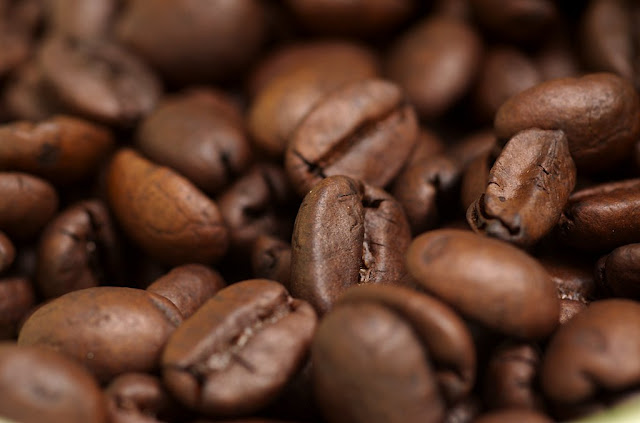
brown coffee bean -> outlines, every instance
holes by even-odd
[[[71,292],[46,303],[31,315],[22,327],[18,340],[19,345],[38,345],[54,349],[73,358],[88,368],[101,382],[105,382],[122,373],[151,371],[157,368],[162,350],[169,336],[182,321],[182,316],[176,307],[167,299],[159,295],[139,289],[120,287],[94,287]]]
[[[547,81],[526,90],[512,97],[501,106],[496,115],[494,125],[497,137],[504,143],[523,129],[535,128],[564,131],[567,136],[570,151],[579,171],[591,172],[606,170],[629,155],[633,145],[640,136],[640,97],[631,84],[624,79],[612,74],[600,73],[583,76],[579,78],[564,78]]]
[[[480,23],[489,30],[507,40],[516,42],[533,41],[540,37],[544,37],[549,28],[558,19],[555,3],[550,0],[523,0],[511,1],[506,3],[499,0],[470,0],[474,14]]]
[[[544,250],[542,254],[537,257],[540,262],[551,277],[557,288],[558,298],[565,300],[574,300],[582,303],[587,304],[598,297],[598,289],[594,275],[593,268],[593,263],[591,259],[583,255],[551,250]]]
[[[300,20],[305,27],[315,32],[324,34],[362,36],[378,35],[395,27],[409,16],[415,5],[412,0],[362,0],[350,2],[346,2],[339,0],[286,0],[287,4],[292,10],[296,18]]]
[[[378,187],[384,187],[397,175],[412,149],[418,136],[418,125],[414,110],[405,103],[402,92],[398,86],[386,81],[369,79],[346,85],[328,95],[315,106],[299,125],[293,135],[286,151],[285,166],[289,179],[299,195],[303,196],[322,179],[332,175],[346,175]]]
[[[4,231],[7,235],[21,239],[30,238],[36,235],[40,230],[53,216],[58,206],[58,195],[53,186],[41,179],[25,173],[13,172],[0,172],[0,230]]]
[[[338,301],[337,305],[365,303],[374,303],[382,305],[390,309],[410,323],[428,352],[441,392],[449,403],[454,403],[468,395],[474,386],[476,369],[475,349],[471,335],[464,321],[449,307],[436,299],[407,288],[397,286],[363,285],[348,289]]]
[[[0,55],[0,76],[6,75],[28,59],[32,51],[36,29],[39,23],[42,11],[42,3],[38,0],[24,0],[20,1],[3,1],[0,7],[0,45],[2,45],[2,55]]]
[[[275,237],[266,235],[262,235],[257,238],[253,244],[251,255],[251,264],[252,272],[255,278],[263,278],[278,281],[288,289],[290,289],[291,260],[291,245],[284,241]]]
[[[481,130],[468,135],[463,138],[455,144],[451,146],[447,149],[447,154],[458,163],[461,169],[466,170],[475,159],[481,155],[493,150],[496,146],[497,139],[496,138],[493,130]],[[487,174],[490,167],[490,165],[487,169]]]
[[[229,184],[234,177],[246,169],[251,159],[251,153],[249,143],[243,127],[242,117],[237,106],[221,92],[203,88],[190,90],[165,98],[147,118],[142,121],[137,131],[137,145],[144,154],[156,163],[173,168],[207,193],[216,193]]]
[[[221,214],[229,230],[230,242],[230,248],[236,253],[247,255],[251,250],[254,240],[261,235],[272,235],[284,239],[290,239],[292,228],[291,224],[293,213],[295,209],[295,195],[282,168],[268,163],[262,163],[254,166],[227,189],[218,199]]]
[[[75,290],[97,286],[101,284],[118,282],[123,260],[112,222],[105,204],[98,200],[91,200],[78,203],[63,211],[46,226],[41,236],[38,247],[37,269],[35,281],[40,293],[47,298],[56,297]]]
[[[518,133],[507,143],[491,168],[485,191],[467,210],[467,220],[474,231],[504,240],[519,246],[530,246],[536,243],[554,228],[576,183],[576,168],[570,154],[566,136],[562,131],[547,131],[536,129],[530,129]]]
[[[10,117],[18,120],[39,121],[44,120],[60,112],[64,109],[48,91],[42,76],[42,71],[34,59],[25,63],[21,66],[8,78],[4,89],[2,92],[2,105]]]
[[[301,54],[301,60],[306,66],[291,65],[292,69],[272,78],[257,95],[251,105],[248,113],[248,128],[257,146],[271,156],[280,158],[285,151],[292,134],[300,122],[320,99],[337,88],[347,83],[378,76],[377,63],[373,54],[364,48],[352,46],[345,52],[335,52],[324,57],[324,49],[314,44],[308,47],[313,50],[309,58]]]
[[[18,333],[17,329],[21,321],[35,304],[35,295],[32,284],[27,278],[19,277],[9,277],[0,279],[0,339],[14,339]]]
[[[15,247],[12,242],[5,233],[0,231],[0,274],[1,274],[11,267],[15,259],[16,253]]]
[[[640,299],[640,243],[622,246],[617,248],[598,262],[595,273],[600,285],[609,293],[617,297],[623,297],[633,299]]]
[[[491,168],[496,159],[494,145],[484,147],[473,159],[469,159],[461,178],[461,194],[460,194],[462,209],[466,212],[471,205],[483,194],[486,189]],[[495,143],[495,136],[492,141]]]
[[[175,83],[201,83],[230,77],[236,72],[242,70],[255,55],[262,43],[265,36],[265,15],[263,3],[256,0],[237,0],[230,2],[219,1],[213,4],[181,0],[162,1],[154,0],[134,0],[126,3],[117,23],[116,31],[118,39],[154,66],[166,78]]]
[[[24,121],[14,122],[0,127],[0,169],[28,172],[45,178],[55,183],[66,183],[78,181],[95,171],[100,162],[113,146],[114,142],[110,132],[105,128],[80,119],[69,116],[59,115],[38,123],[33,123]]]
[[[439,422],[444,418],[445,406],[437,385],[436,379],[428,359],[428,352],[410,323],[400,315],[381,304],[365,302],[338,305],[322,319],[312,345],[313,375],[315,395],[322,412],[328,422],[374,423],[379,422]]]
[[[140,59],[115,44],[104,39],[81,39],[59,35],[50,37],[43,43],[38,53],[37,59],[46,85],[69,110],[81,116],[116,125],[130,125],[146,115],[153,109],[160,95],[161,86],[156,77]]]
[[[79,38],[97,38],[107,36],[118,5],[116,0],[99,0],[88,2],[80,0],[57,0],[55,1],[48,1],[46,5],[46,15],[49,31]]]
[[[587,308],[587,304],[581,301],[568,299],[560,299],[560,307],[559,324],[562,325],[566,324],[568,322],[579,313]]]
[[[640,376],[640,331],[636,323],[640,317],[640,305],[631,300],[613,299],[594,302],[558,329],[550,341],[546,351],[541,371],[541,380],[543,391],[548,398],[557,403],[566,404],[587,403],[606,392],[619,392],[624,389],[637,386]]]
[[[427,18],[411,28],[396,41],[387,60],[388,75],[405,90],[410,101],[415,107],[420,117],[424,119],[434,119],[439,117],[464,95],[472,81],[481,59],[482,42],[471,26],[457,19],[442,16]]]
[[[419,285],[452,306],[462,314],[502,333],[528,339],[542,338],[550,334],[558,324],[559,305],[554,284],[542,266],[532,257],[515,247],[501,241],[460,230],[440,229],[427,232],[413,240],[406,254],[407,269]]]
[[[582,71],[582,67],[577,54],[573,48],[574,41],[570,38],[568,31],[559,31],[551,36],[551,38],[540,50],[535,53],[533,58],[536,66],[541,75],[543,80],[547,80],[570,77],[577,77]]]
[[[184,319],[189,318],[197,309],[226,285],[222,277],[215,271],[209,267],[197,264],[188,264],[173,268],[170,272],[164,275],[147,287],[147,291],[163,296],[172,302],[178,309],[181,313]]]
[[[474,423],[511,423],[515,422],[524,423],[552,423],[553,420],[541,412],[524,409],[514,409],[512,410],[500,410],[481,415],[476,420],[475,418]]]
[[[168,168],[156,165],[142,157],[132,149],[121,149],[112,160],[107,178],[107,183],[109,203],[118,221],[123,227],[128,236],[153,257],[171,264],[180,264],[192,262],[206,263],[218,259],[225,254],[228,243],[228,231],[216,204],[202,193],[186,179]]]
[[[4,394],[0,396],[0,416],[22,423],[59,422],[78,423],[104,423],[108,422],[105,404],[98,384],[86,369],[61,354],[45,349],[29,346],[20,346],[10,343],[0,343],[0,390]]]
[[[396,284],[403,280],[406,273],[404,266],[404,254],[410,241],[410,229],[401,206],[393,197],[381,190],[340,175],[326,178],[312,189],[303,201],[296,218],[292,240],[291,275],[291,292],[296,297],[304,299],[313,305],[318,313],[322,314],[329,310],[345,289],[352,285],[369,283],[384,284]]]
[[[446,148],[444,143],[440,137],[434,132],[426,128],[421,127],[417,138],[413,148],[405,164],[404,169],[406,169],[414,164],[430,158],[439,154],[445,152]]]
[[[600,251],[613,249],[620,246],[640,241],[640,179],[631,179],[597,185],[577,191],[571,195],[559,222],[559,231],[564,242],[579,249],[594,250]]]
[[[242,415],[258,410],[273,400],[299,368],[310,344],[316,323],[316,316],[313,310],[306,302],[291,298],[283,286],[273,281],[255,279],[237,283],[225,288],[207,302],[172,335],[164,351],[162,361],[164,382],[173,395],[190,408],[211,415]]]

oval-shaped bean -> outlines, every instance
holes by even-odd
[[[14,246],[12,242],[5,233],[0,231],[0,274],[1,274],[10,267],[13,263],[16,255],[16,251]]]
[[[0,416],[22,423],[59,422],[76,423],[104,423],[108,422],[105,404],[101,391],[96,381],[87,370],[72,360],[54,351],[31,346],[20,346],[10,343],[0,343],[0,392]]]
[[[58,207],[58,195],[54,187],[46,181],[28,174],[16,172],[0,172],[0,229],[10,236],[21,239],[34,237],[54,215]]]
[[[414,239],[407,251],[406,258],[407,269],[419,285],[441,299],[466,316],[502,333],[528,339],[542,338],[550,334],[558,324],[559,306],[555,286],[542,266],[532,257],[515,247],[504,242],[465,231],[449,229],[440,229],[425,233]]]
[[[114,143],[113,137],[107,128],[89,122],[78,118],[64,115],[58,115],[38,123],[22,121],[10,123],[0,127],[0,169],[22,171],[37,175],[56,183],[68,183],[80,180],[96,170],[99,164],[112,147]]]
[[[348,177],[339,175],[326,178],[312,189],[303,201],[296,218],[292,240],[291,275],[291,292],[295,297],[304,299],[313,305],[319,314],[326,312],[345,289],[353,285],[367,283],[398,284],[406,274],[404,266],[404,253],[410,241],[410,229],[401,206],[394,198],[382,190],[364,185]]]
[[[159,295],[134,288],[118,287],[95,287],[71,292],[55,299],[38,308],[25,322],[19,334],[18,343],[22,345],[38,345],[51,348],[72,357],[87,367],[103,383],[122,373],[151,371],[157,368],[162,350],[169,336],[182,321],[182,317],[176,307],[167,299]]]
[[[615,296],[623,297],[633,299],[640,299],[640,243],[635,243],[616,248],[601,261],[601,265],[597,267],[595,272],[600,284],[605,288],[607,292]]]
[[[505,142],[524,129],[535,128],[564,131],[568,139],[569,149],[579,171],[589,172],[606,170],[628,156],[634,144],[640,136],[640,97],[630,82],[616,75],[607,73],[596,73],[577,78],[563,78],[547,81],[530,88],[512,97],[503,104],[496,114],[494,125],[497,137]]]
[[[262,279],[254,279],[234,284],[222,290],[208,301],[178,328],[171,337],[163,353],[162,364],[164,382],[173,395],[190,408],[211,415],[242,415],[258,410],[274,399],[301,365],[310,344],[316,325],[316,316],[313,310],[306,302],[291,298],[284,287],[276,282]]]
[[[207,263],[217,259],[225,254],[228,244],[228,231],[216,204],[201,192],[185,178],[168,168],[156,165],[142,157],[133,150],[124,148],[117,152],[110,165],[107,178],[107,186],[109,203],[117,219],[129,237],[153,257],[171,264],[180,264],[192,262]]]
[[[570,155],[566,135],[561,131],[547,131],[536,129],[529,129],[518,133],[505,146],[491,168],[485,192],[467,210],[467,220],[474,231],[486,234],[520,246],[530,246],[536,243],[553,229],[560,218],[561,213],[576,183],[576,167]]]

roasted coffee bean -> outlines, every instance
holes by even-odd
[[[555,287],[546,271],[535,259],[517,248],[498,240],[474,234],[467,231],[448,229],[439,229],[424,233],[413,240],[406,254],[407,270],[419,285],[453,307],[464,315],[502,333],[528,339],[542,338],[550,334],[558,324],[559,307]],[[476,294],[482,292],[481,297]]]
[[[170,300],[178,309],[181,313],[184,319],[189,318],[197,309],[226,285],[222,277],[214,270],[206,266],[195,264],[188,264],[173,268],[170,272],[155,281],[147,287],[147,291],[160,295]]]
[[[274,400],[301,365],[310,344],[316,325],[316,316],[313,310],[306,302],[290,297],[284,287],[276,282],[262,279],[254,279],[234,284],[222,290],[207,302],[192,316],[183,323],[169,339],[162,358],[163,379],[166,386],[179,400],[190,408],[212,416],[223,415],[242,415],[258,410]]]
[[[291,245],[288,243],[278,238],[266,235],[261,235],[254,241],[251,253],[251,266],[254,277],[274,280],[279,282],[289,289],[290,288],[291,260]]]
[[[118,39],[155,67],[166,78],[175,83],[202,83],[226,78],[243,69],[254,56],[262,43],[265,35],[265,14],[262,2],[255,0],[236,0],[232,2],[218,2],[212,4],[182,0],[177,1],[135,0],[126,3],[117,23],[116,31]]]
[[[571,405],[590,402],[605,392],[618,392],[627,388],[636,387],[640,379],[640,332],[636,323],[640,317],[640,306],[635,301],[620,299],[612,299],[594,302],[558,329],[550,341],[546,351],[541,371],[541,381],[544,394],[555,403]]]
[[[123,227],[128,236],[153,257],[174,265],[192,262],[206,263],[218,259],[225,254],[228,244],[228,231],[216,204],[207,197],[186,179],[168,168],[156,165],[142,157],[132,149],[121,149],[114,157],[110,165],[107,181],[109,203],[118,221]]]
[[[571,195],[559,222],[560,235],[564,242],[574,247],[585,250],[609,251],[619,246],[640,242],[640,179],[631,179],[597,185],[575,192]]]
[[[54,349],[73,358],[88,368],[101,382],[105,382],[122,373],[151,371],[157,368],[162,350],[169,336],[182,321],[182,316],[176,307],[167,299],[159,295],[134,288],[118,287],[94,287],[71,292],[46,303],[31,315],[23,325],[18,338],[19,345],[37,345]]]
[[[116,44],[102,39],[83,39],[58,35],[51,37],[43,43],[38,53],[37,59],[46,85],[67,109],[82,116],[115,125],[130,125],[146,115],[153,109],[160,95],[161,87],[156,77],[138,57],[131,54]]]
[[[4,90],[2,90],[2,105],[6,110],[7,115],[15,119],[33,121],[35,122],[47,119],[62,111],[63,108],[52,95],[48,93],[42,76],[42,71],[35,60],[31,60],[18,68],[7,80]]]
[[[229,184],[234,177],[246,169],[251,159],[251,151],[244,129],[240,111],[224,93],[208,89],[193,89],[164,99],[148,117],[141,122],[137,132],[137,145],[143,153],[156,163],[173,168],[205,192],[216,193]]]
[[[445,413],[444,401],[438,388],[436,377],[429,362],[429,352],[424,345],[422,336],[416,333],[411,323],[395,311],[377,303],[362,302],[338,305],[322,319],[313,341],[312,353],[315,396],[322,412],[328,422],[373,422],[441,422]]]
[[[21,321],[29,312],[35,304],[36,299],[32,284],[29,280],[23,277],[9,277],[0,279],[0,339],[14,339],[18,333],[17,329]]]
[[[295,193],[290,185],[282,168],[268,163],[262,163],[254,166],[227,189],[218,199],[221,214],[229,230],[230,248],[235,252],[246,256],[250,251],[254,241],[259,235],[272,235],[284,239],[290,239],[292,228],[291,222],[293,213],[295,209]]]
[[[613,296],[634,299],[640,299],[640,243],[636,243],[618,247],[609,254],[601,259],[596,267],[595,274],[601,287]]]
[[[496,139],[493,130],[480,130],[463,138],[458,142],[447,149],[447,154],[458,163],[461,169],[466,170],[473,161],[480,156],[493,150],[496,146]],[[487,169],[487,175],[490,168],[489,165]]]
[[[496,115],[494,125],[498,139],[504,143],[524,129],[535,128],[564,131],[568,139],[569,149],[579,171],[591,172],[607,170],[624,159],[631,153],[632,147],[640,136],[640,98],[631,83],[620,77],[609,73],[598,73],[576,78],[563,78],[547,81],[530,88],[512,97],[501,106]]]
[[[552,423],[553,420],[541,412],[524,409],[514,409],[512,410],[501,410],[481,415],[476,420],[475,418],[474,423],[511,423],[515,422],[524,423]]]
[[[405,90],[410,101],[415,107],[420,117],[424,119],[434,119],[439,117],[463,96],[473,80],[474,73],[480,64],[482,47],[481,41],[470,25],[453,18],[443,16],[427,18],[411,28],[395,42],[387,59],[387,70],[391,79],[395,81]]]
[[[587,308],[587,304],[581,301],[568,299],[560,299],[560,310],[559,321],[560,325],[565,324],[582,311]]]
[[[518,133],[507,143],[491,168],[485,192],[467,210],[467,220],[474,231],[507,241],[519,246],[530,246],[536,243],[553,229],[560,218],[561,213],[576,183],[576,167],[570,155],[566,135],[561,131],[547,131],[536,129],[530,129]]]
[[[58,207],[58,196],[54,187],[44,180],[25,173],[13,172],[0,172],[0,230],[4,231],[7,235],[21,239],[34,237],[48,221],[52,218]]]
[[[353,2],[346,2],[339,0],[287,0],[286,2],[298,19],[302,21],[303,25],[316,33],[361,36],[378,35],[396,26],[409,16],[415,5],[413,0],[361,0]]]
[[[445,152],[446,148],[444,143],[440,137],[434,132],[428,129],[421,127],[417,138],[413,148],[405,164],[404,169],[408,168],[414,164]]]
[[[476,362],[475,349],[471,335],[463,320],[450,308],[436,299],[404,287],[376,285],[364,285],[351,288],[338,300],[337,305],[367,303],[375,303],[387,307],[405,319],[413,328],[428,352],[441,391],[448,403],[455,403],[469,394],[475,382]]]
[[[0,231],[0,274],[1,274],[11,267],[15,259],[16,253],[15,247],[11,240],[6,234]]]
[[[292,240],[291,275],[291,292],[295,297],[304,299],[313,305],[319,314],[325,313],[348,286],[367,283],[396,284],[405,278],[404,255],[410,241],[410,229],[402,208],[396,200],[384,191],[361,183],[348,177],[339,175],[326,178],[312,189],[303,201],[296,218]]]
[[[104,391],[106,405],[110,423],[158,423],[175,420],[185,413],[168,393],[157,377],[142,373],[126,373],[114,378]]]
[[[110,132],[105,128],[80,119],[69,116],[59,115],[38,123],[34,123],[23,121],[11,123],[0,127],[0,169],[28,172],[45,178],[55,183],[67,183],[77,181],[92,173],[112,147],[114,142]]]
[[[58,422],[79,423],[104,423],[108,422],[104,399],[96,381],[86,369],[59,353],[46,349],[30,346],[20,346],[10,343],[0,343],[0,389],[3,393],[0,397],[0,416],[24,423]]]
[[[559,251],[545,250],[543,254],[536,256],[550,276],[557,288],[558,297],[563,300],[574,300],[586,304],[598,298],[599,294],[593,270],[593,261],[588,257]]]
[[[413,108],[405,103],[401,89],[388,81],[368,79],[346,85],[328,95],[315,106],[299,125],[293,135],[286,151],[285,166],[289,178],[299,195],[303,196],[321,180],[332,175],[346,175],[378,187],[384,187],[397,175],[415,144],[418,134],[418,122]]]
[[[38,0],[8,1],[4,0],[0,6],[0,43],[2,46],[2,54],[0,57],[0,76],[3,76],[10,72],[22,63],[27,60],[32,51],[36,28],[39,23],[42,11],[42,3]]]
[[[118,5],[117,0],[95,0],[90,2],[86,2],[82,0],[57,0],[46,2],[46,15],[49,31],[79,38],[94,38],[105,37],[108,33]]]
[[[88,200],[74,205],[59,214],[44,228],[38,247],[37,270],[35,280],[40,293],[46,298],[56,297],[75,290],[97,286],[104,283],[115,283],[119,281],[118,275],[122,273],[123,260],[112,222],[105,205],[100,200]]]
[[[492,354],[487,366],[483,388],[485,403],[489,409],[499,409],[518,408],[543,410],[543,401],[537,386],[537,380],[541,362],[541,351],[532,344],[515,342],[507,342],[497,347]]]

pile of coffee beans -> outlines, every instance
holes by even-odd
[[[31,423],[294,423],[540,423],[584,418],[632,401],[640,392],[640,3],[633,0],[352,0],[0,0],[0,421]]]

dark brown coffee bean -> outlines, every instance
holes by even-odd
[[[171,264],[180,264],[192,262],[206,263],[218,259],[225,254],[228,243],[228,231],[216,204],[207,197],[186,179],[168,168],[156,165],[142,157],[132,149],[121,149],[114,157],[110,165],[107,181],[109,203],[115,215],[129,237],[153,257]]]
[[[170,300],[178,309],[181,313],[184,319],[189,318],[197,309],[226,285],[222,277],[215,271],[209,267],[197,264],[188,264],[173,268],[170,272],[164,275],[147,287],[147,291],[160,295]]]
[[[238,0],[231,2],[218,1],[213,4],[182,0],[158,3],[157,0],[136,0],[127,2],[117,24],[116,32],[120,41],[131,48],[160,71],[163,76],[173,82],[179,83],[196,82],[207,82],[233,76],[234,72],[241,71],[255,55],[262,43],[265,35],[265,24],[264,7],[259,0]]]
[[[0,416],[22,423],[60,422],[75,423],[104,423],[108,422],[104,399],[96,381],[86,369],[61,354],[45,349],[28,346],[20,346],[10,343],[0,343],[0,391],[4,393],[0,397]]]
[[[465,316],[478,321],[491,328],[506,334],[529,339],[543,338],[551,333],[558,324],[559,305],[554,284],[542,266],[532,257],[515,247],[498,240],[459,230],[440,229],[428,232],[414,239],[406,254],[407,269],[419,285],[453,307]]]
[[[637,322],[640,317],[640,305],[631,300],[613,299],[594,302],[558,329],[551,339],[546,351],[541,372],[541,380],[543,391],[548,398],[557,403],[566,404],[586,403],[596,396],[608,391],[615,392],[636,386],[640,380],[640,332]]]
[[[560,307],[559,324],[562,325],[566,324],[568,322],[579,313],[587,308],[587,304],[581,301],[568,299],[560,299]]]
[[[474,423],[511,423],[515,422],[524,423],[553,423],[553,420],[549,417],[539,412],[525,409],[515,409],[511,410],[500,410],[481,415],[476,420],[475,418]]]
[[[504,143],[522,130],[532,128],[555,130],[563,130],[567,136],[570,151],[579,171],[589,172],[606,170],[629,155],[633,145],[640,136],[640,98],[630,82],[613,74],[599,73],[584,76],[580,78],[561,78],[542,83],[513,96],[502,105],[496,115],[494,125],[497,137]]]
[[[370,303],[377,303],[390,309],[406,320],[413,328],[428,352],[431,363],[434,367],[435,375],[442,393],[449,403],[454,403],[468,395],[475,383],[476,362],[475,349],[471,335],[464,322],[453,310],[443,303],[433,298],[404,287],[375,285],[363,285],[347,290],[337,302],[337,306],[345,304]]]
[[[576,182],[576,167],[570,155],[566,135],[561,131],[547,131],[536,129],[530,129],[518,133],[507,143],[491,168],[485,191],[467,210],[467,220],[474,231],[504,240],[519,246],[530,246],[536,243],[553,229],[559,219],[563,209]]]
[[[323,34],[361,36],[377,35],[391,29],[396,26],[408,17],[415,5],[412,0],[362,0],[351,2],[346,2],[339,0],[287,0],[286,2],[293,12],[296,18],[300,20],[305,27],[315,32]]]
[[[74,117],[61,115],[49,119],[36,124],[24,121],[11,123],[0,127],[0,170],[14,170],[28,172],[43,177],[56,183],[67,183],[79,180],[93,172],[104,157],[114,144],[113,139],[109,131],[105,128]]]
[[[137,289],[121,287],[96,287],[71,292],[46,303],[31,315],[22,327],[18,340],[19,345],[38,345],[54,349],[73,358],[88,368],[100,381],[105,382],[122,373],[151,371],[157,368],[162,350],[169,336],[182,321],[182,316],[178,310],[168,299],[156,294]]]
[[[486,371],[483,389],[485,403],[489,409],[521,408],[543,410],[543,401],[536,384],[541,363],[541,352],[533,344],[514,342],[506,342],[496,348],[490,357]]]
[[[16,253],[15,247],[12,242],[5,233],[0,231],[0,274],[1,274],[11,267],[15,259]]]
[[[543,80],[547,80],[570,77],[576,77],[581,73],[582,69],[577,53],[573,48],[574,41],[570,38],[568,31],[560,31],[551,37],[551,38],[533,57],[536,66],[541,75]]]
[[[82,201],[63,211],[46,226],[39,242],[38,249],[37,269],[35,281],[40,293],[47,298],[56,297],[75,290],[97,286],[104,283],[116,283],[123,264],[120,248],[111,219],[105,205],[99,200]]]
[[[11,277],[0,279],[0,339],[14,339],[18,333],[17,329],[21,321],[35,304],[35,296],[32,284],[28,279],[21,277]]]
[[[387,63],[388,75],[405,90],[410,101],[422,119],[433,119],[438,118],[463,96],[472,82],[475,73],[480,64],[482,47],[481,41],[470,25],[453,18],[443,16],[427,18],[405,32],[392,48]]]
[[[44,225],[52,218],[58,207],[58,196],[54,187],[44,180],[24,173],[12,172],[0,172],[0,229],[10,236],[22,239],[34,237]]]
[[[110,423],[157,423],[173,421],[180,417],[180,407],[168,393],[158,378],[149,374],[139,373],[126,373],[114,379],[104,390],[105,399]]]
[[[533,41],[540,37],[544,37],[550,27],[558,17],[555,3],[551,0],[518,0],[505,3],[499,0],[470,0],[473,11],[479,22],[489,30],[507,40],[516,42]]]
[[[97,38],[106,36],[109,30],[118,5],[116,0],[95,0],[90,2],[86,2],[81,0],[57,0],[47,2],[46,15],[49,31],[79,38]]]
[[[171,167],[183,175],[205,192],[216,193],[229,184],[234,177],[246,169],[251,158],[250,146],[243,128],[242,116],[239,109],[223,93],[209,89],[193,89],[164,99],[156,108],[140,125],[137,132],[137,145],[145,155],[158,164]]]
[[[300,366],[310,344],[316,324],[316,316],[313,310],[306,302],[291,298],[283,286],[273,281],[255,279],[237,283],[225,288],[207,302],[190,318],[183,323],[170,338],[163,354],[162,362],[164,383],[179,400],[190,408],[211,415],[238,415],[250,413],[264,407],[276,397]]]
[[[382,190],[366,185],[344,176],[332,176],[317,184],[304,199],[297,215],[292,240],[291,275],[291,292],[296,297],[304,299],[311,303],[319,314],[325,313],[348,286],[370,283],[396,284],[403,280],[406,273],[404,265],[404,254],[410,241],[410,229],[401,206],[394,198]]]
[[[229,230],[230,242],[230,248],[235,252],[245,255],[249,253],[256,238],[261,235],[272,235],[284,239],[290,239],[291,231],[292,212],[295,208],[295,195],[282,168],[268,163],[262,163],[254,166],[227,189],[218,199],[221,214]]]
[[[328,95],[315,106],[299,125],[293,135],[286,151],[285,166],[288,176],[299,195],[303,196],[322,179],[332,175],[346,175],[378,187],[384,187],[397,175],[412,149],[418,136],[418,124],[413,108],[405,103],[402,92],[398,86],[386,81],[369,79],[346,85]]]
[[[250,106],[248,118],[248,128],[258,147],[272,157],[281,157],[285,151],[293,132],[301,121],[320,99],[342,85],[363,79],[376,77],[378,73],[377,63],[373,54],[362,48],[353,45],[353,53],[337,52],[324,56],[324,49],[316,45],[311,45],[313,52],[308,54],[314,56],[309,58],[301,54],[304,65],[290,65],[291,71],[281,71],[277,77],[271,77],[270,80],[258,94]],[[347,59],[343,57],[346,53],[353,56]]]
[[[618,297],[623,297],[633,299],[640,299],[640,242],[619,247],[598,262],[599,266],[596,267],[596,276],[599,280],[600,285],[606,289],[606,292]]]
[[[284,241],[275,237],[266,235],[262,235],[257,238],[253,244],[251,255],[251,266],[254,277],[274,280],[279,282],[289,289],[290,288],[291,260],[291,245]]]
[[[445,412],[444,402],[437,386],[437,381],[428,359],[429,353],[409,322],[395,312],[380,304],[365,302],[338,305],[321,321],[312,345],[313,375],[315,395],[321,410],[328,422],[376,423],[381,422],[441,422]]]
[[[576,192],[571,195],[559,222],[560,233],[565,243],[580,249],[595,250],[599,251],[610,250],[620,246],[640,241],[640,179],[631,179],[597,185]]]
[[[83,116],[110,124],[121,125],[130,125],[146,115],[153,109],[160,95],[161,88],[160,83],[152,72],[142,61],[119,46],[104,39],[80,39],[59,35],[48,38],[42,45],[38,55],[38,61],[43,73],[43,78],[47,86],[69,110]]]

